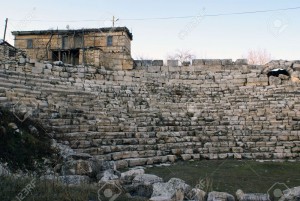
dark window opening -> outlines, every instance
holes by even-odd
[[[108,36],[107,39],[107,46],[113,46],[113,36]]]
[[[269,72],[267,74],[268,77],[272,76],[276,76],[277,77],[281,74],[285,75],[290,77],[290,75],[287,70],[283,69],[274,69]]]
[[[62,39],[62,49],[68,49],[68,36],[63,36]]]
[[[27,47],[28,49],[32,49],[33,47],[33,40],[32,39],[28,39],[27,42]]]
[[[16,55],[16,50],[14,50],[10,49],[8,55],[9,53],[9,57],[15,57]]]
[[[62,62],[67,64],[78,65],[79,63],[79,50],[70,50],[68,51],[53,51],[52,54],[52,60],[55,61],[62,61]]]

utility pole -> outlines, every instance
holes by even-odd
[[[5,41],[6,36],[6,32],[7,28],[8,18],[6,18],[5,23],[5,27],[3,40]]]
[[[114,15],[113,17],[113,21],[112,19],[113,24],[113,28],[115,25],[115,21],[116,23],[119,19],[120,18],[117,19],[116,20]]]

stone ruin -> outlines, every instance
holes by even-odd
[[[164,66],[162,60],[146,61],[135,61],[135,69],[128,71],[111,71],[104,67],[84,66],[73,66],[59,61],[53,63],[46,61],[40,62],[27,58],[24,52],[17,50],[15,58],[0,54],[0,107],[7,108],[14,112],[21,122],[29,118],[36,121],[54,140],[53,146],[59,148],[66,161],[53,168],[58,173],[58,180],[67,184],[75,184],[89,183],[94,173],[100,184],[116,185],[121,182],[122,188],[131,195],[146,197],[153,201],[162,200],[182,200],[187,197],[196,200],[235,200],[234,196],[224,192],[205,192],[201,189],[192,188],[180,179],[174,178],[165,183],[158,176],[146,174],[143,169],[133,169],[121,174],[116,169],[169,162],[173,164],[176,160],[231,159],[299,160],[300,149],[300,120],[299,83],[300,61],[273,61],[263,66],[248,65],[246,60],[193,60],[192,65],[180,67],[177,60],[168,60],[168,66]],[[248,194],[238,189],[236,196],[238,200],[270,200],[267,194]],[[282,200],[292,200],[299,195],[299,187],[295,187],[283,195]],[[40,178],[56,180],[55,172]]]
[[[4,58],[0,56],[0,106],[15,110],[21,105],[25,106],[31,113],[26,115],[42,124],[46,131],[59,142],[72,148],[78,153],[85,153],[93,156],[97,159],[115,161],[118,168],[122,168],[168,162],[172,162],[176,160],[223,159],[229,158],[242,159],[299,159],[300,135],[300,120],[299,83],[300,61],[273,61],[263,66],[248,65],[246,60],[208,60],[198,59],[193,61],[191,66],[177,66],[175,61],[168,61],[169,66],[164,66],[162,61],[157,60],[145,62],[135,61],[136,68],[129,71],[113,71],[107,70],[103,67],[85,66],[74,66],[60,62],[38,62],[28,58],[21,52],[17,52],[17,57]],[[268,77],[268,73],[275,69],[282,69],[287,73]]]

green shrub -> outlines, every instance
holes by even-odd
[[[44,167],[44,158],[51,158],[55,152],[51,147],[50,138],[41,127],[34,122],[29,119],[23,122],[21,122],[10,112],[1,108],[0,109],[0,161],[4,163],[8,163],[9,168],[14,171],[19,169],[24,170],[35,171],[40,168]],[[31,125],[36,127],[38,132],[35,134],[31,134],[29,127]],[[14,123],[18,126],[18,130],[13,129],[9,125],[10,123]]]

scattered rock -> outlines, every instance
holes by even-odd
[[[121,173],[121,181],[122,179],[124,183],[128,183],[127,184],[132,182],[132,181],[135,177],[135,176],[144,174],[145,173],[144,169],[134,169]]]
[[[178,188],[178,190],[177,188],[175,194],[172,199],[178,201],[183,201],[185,197],[185,193],[183,189],[182,188]]]
[[[4,165],[0,163],[0,176],[4,175],[5,176],[10,175],[10,172],[8,168]]]
[[[283,191],[283,196],[278,200],[281,201],[299,201],[300,199],[300,186],[296,187],[290,189],[287,189]]]
[[[61,61],[55,61],[54,60],[53,65],[58,66],[63,66],[65,64]]]
[[[83,160],[69,160],[63,164],[62,170],[62,174],[71,175],[91,175],[92,171],[91,165],[90,165],[89,161]]]
[[[157,196],[155,197],[151,197],[149,201],[173,201],[172,198],[171,198],[164,196]]]
[[[207,201],[235,201],[235,200],[234,196],[225,192],[219,192],[213,191],[209,193],[208,196]]]
[[[187,195],[190,190],[192,188],[183,181],[183,180],[176,178],[172,178],[166,183],[157,183],[153,184],[153,192],[152,197],[162,196],[170,199],[174,197],[175,194],[177,189],[182,189]]]
[[[238,189],[240,190],[237,190],[236,194],[237,198],[237,200],[242,201],[269,201],[269,197],[268,194],[256,193],[249,193],[245,194],[242,190]]]
[[[189,200],[198,201],[204,201],[205,199],[206,192],[202,190],[197,188],[193,188],[186,196]]]
[[[116,180],[120,178],[118,176],[114,174],[114,170],[106,170],[105,172],[104,170],[103,176],[100,180],[100,182],[106,182],[112,180]]]
[[[153,185],[149,184],[141,183],[139,184],[126,185],[122,188],[124,188],[126,192],[127,192],[132,196],[137,196],[141,197],[150,198],[153,192]]]
[[[163,179],[155,175],[151,174],[142,174],[135,176],[132,182],[134,184],[140,183],[145,184],[152,184],[160,182],[163,182]]]
[[[18,128],[18,127],[15,123],[11,122],[13,123],[10,123],[9,122],[8,127],[14,129],[12,130],[17,130]]]
[[[37,128],[31,125],[28,126],[29,129],[31,134],[33,135],[37,135],[38,137],[39,133],[39,132]]]

